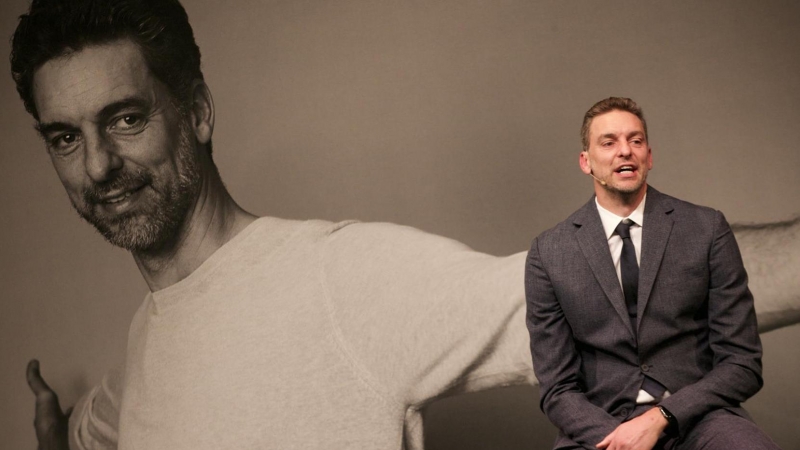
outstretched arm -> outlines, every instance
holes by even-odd
[[[749,278],[749,287],[754,296],[759,330],[762,333],[793,324],[800,323],[800,252],[800,216],[792,220],[775,223],[743,225],[738,223],[732,226]]]
[[[744,225],[732,225],[733,230],[739,245],[750,280],[750,286],[755,298],[755,307],[761,333],[800,322],[800,270],[800,217],[792,221],[770,224]],[[28,364],[27,373],[28,384],[36,396],[36,412],[35,427],[40,449],[67,449],[67,424],[69,412],[62,412],[56,395],[41,377],[38,361],[33,360]],[[118,381],[102,389],[104,394],[99,405],[93,403],[93,408],[98,409],[107,424],[100,428],[93,422],[89,421],[86,434],[110,436],[101,441],[108,444],[108,448],[114,448],[116,441],[116,396],[111,395],[119,388]],[[524,350],[528,341],[527,333],[519,333],[497,345],[495,349],[508,349],[507,353],[520,356],[507,358],[525,365],[529,364],[528,353]],[[514,278],[522,275],[525,254],[521,253],[508,258],[507,268],[510,281],[502,284],[518,286],[519,292],[513,295],[516,301],[523,302],[521,278],[517,283]],[[500,270],[495,273],[505,274],[507,270]],[[517,330],[516,325],[508,329]],[[530,382],[537,383],[531,376]],[[495,298],[488,295],[487,300]]]

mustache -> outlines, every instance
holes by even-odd
[[[136,189],[147,184],[152,184],[152,175],[145,171],[140,170],[134,172],[128,171],[122,172],[110,180],[100,183],[94,183],[83,192],[83,199],[88,204],[93,204],[100,203],[110,192],[117,191],[128,191]]]

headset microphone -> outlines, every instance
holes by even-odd
[[[590,171],[589,175],[597,181],[603,186],[607,186],[607,182],[604,181],[600,179],[593,175],[593,172],[590,167]]]
[[[588,153],[587,151],[586,162],[588,169],[589,167],[589,171],[588,175],[595,179],[595,180],[603,186],[607,186],[607,182],[604,181],[598,178],[593,174],[593,170],[591,166],[591,163],[588,158]]]

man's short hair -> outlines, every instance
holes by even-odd
[[[79,51],[87,46],[104,44],[120,39],[129,39],[138,45],[149,68],[157,79],[166,85],[176,106],[184,112],[191,103],[193,80],[204,78],[200,69],[200,51],[196,43],[185,10],[177,0],[33,0],[28,13],[20,16],[19,23],[12,39],[11,69],[17,90],[25,105],[26,110],[38,121],[39,117],[33,98],[33,79],[35,71],[51,59]]]
[[[596,103],[585,113],[581,130],[583,149],[585,151],[589,149],[589,131],[593,118],[600,115],[616,110],[629,112],[639,118],[643,126],[646,140],[647,138],[647,126],[642,109],[630,98],[616,97],[610,97]]]

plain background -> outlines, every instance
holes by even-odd
[[[797,145],[800,112],[800,3],[792,1],[634,2],[560,1],[185,1],[204,59],[203,68],[216,102],[215,159],[233,196],[253,213],[291,218],[355,219],[398,222],[461,240],[482,251],[500,255],[526,250],[532,238],[582,205],[592,193],[591,180],[578,171],[579,127],[583,112],[595,102],[610,95],[631,96],[646,109],[655,164],[649,182],[663,192],[724,211],[731,222],[776,221],[800,213],[800,152]],[[27,359],[39,357],[46,377],[68,405],[123,357],[129,321],[147,290],[129,255],[108,245],[74,214],[8,75],[8,38],[28,2],[5,0],[0,7],[0,69],[0,297],[0,448],[34,448],[33,399],[23,379]],[[515,388],[445,400],[427,412],[428,448],[549,448],[554,431],[537,409],[538,395],[533,388]],[[800,449],[799,325],[764,334],[766,387],[747,404],[758,423],[785,449]]]

